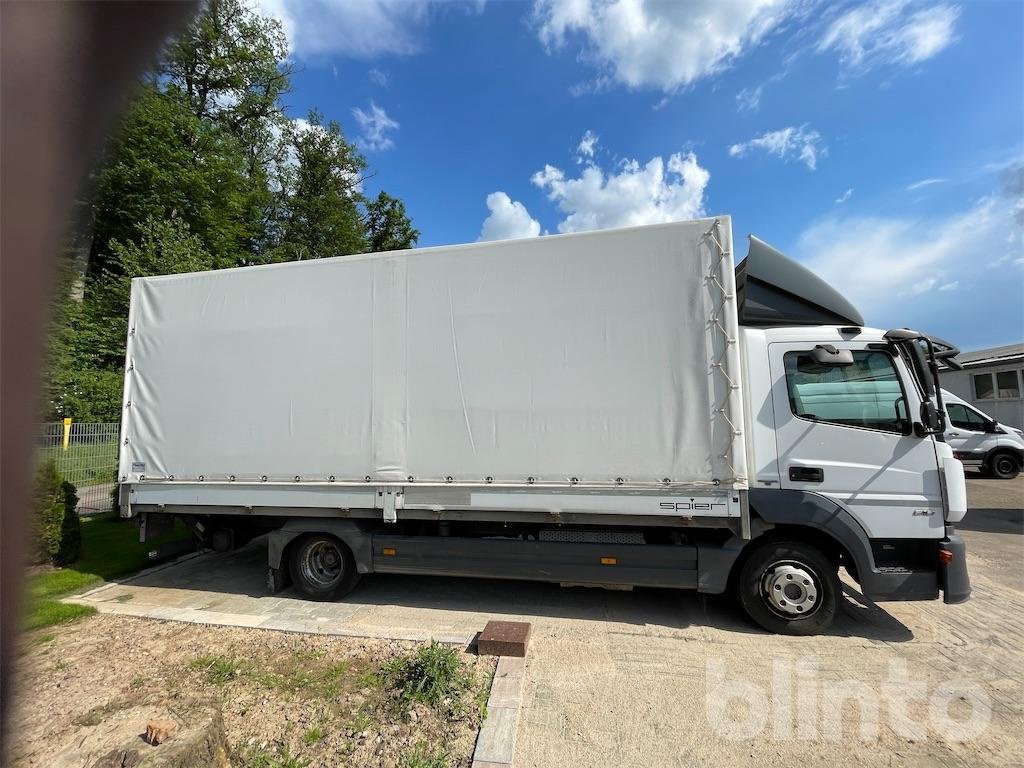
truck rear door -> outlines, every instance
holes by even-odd
[[[911,415],[919,411],[920,399],[903,362],[885,351],[854,342],[833,343],[836,348],[852,350],[854,363],[846,366],[823,366],[813,357],[814,342],[781,342],[768,345],[782,487],[818,493],[833,499],[857,518],[872,538],[937,538],[944,535],[943,505],[933,437],[914,435]]]

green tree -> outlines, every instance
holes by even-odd
[[[187,109],[181,93],[173,86],[163,92],[151,83],[143,86],[128,112],[111,153],[111,161],[97,174],[94,233],[89,272],[94,276],[112,268],[114,260],[110,245],[114,241],[124,244],[139,239],[142,224],[150,219],[177,218],[185,221],[215,258],[213,266],[233,266],[246,260],[245,244],[252,235],[246,215],[251,194],[245,172],[245,159],[240,142],[215,124],[199,119]]]
[[[312,110],[305,125],[295,126],[289,133],[295,163],[286,169],[285,185],[288,190],[281,242],[277,259],[286,261],[339,256],[363,252],[366,248],[366,239],[358,205],[361,200],[359,188],[366,165],[365,160],[345,138],[338,123],[333,120],[325,124],[319,112]]]
[[[417,242],[420,232],[412,226],[411,220],[408,216],[403,202],[381,191],[375,199],[366,203],[366,213],[364,219],[367,243],[370,251],[376,252],[412,248]]]

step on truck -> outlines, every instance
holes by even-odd
[[[144,542],[182,517],[204,546],[223,551],[265,534],[270,590],[289,585],[312,600],[340,599],[368,573],[500,578],[733,592],[751,619],[772,632],[809,635],[829,627],[841,602],[840,568],[871,601],[969,598],[964,544],[953,528],[967,511],[963,469],[946,443],[937,366],[956,351],[921,332],[867,328],[856,308],[818,277],[756,238],[735,269],[730,218],[721,218],[136,279],[132,281],[119,464],[120,514],[139,519]]]

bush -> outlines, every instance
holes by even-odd
[[[35,477],[33,503],[33,554],[35,563],[46,563],[54,561],[60,550],[61,534],[65,508],[65,496],[60,475],[53,459],[46,459],[39,464]]]
[[[76,507],[78,500],[75,486],[61,478],[54,459],[46,459],[39,464],[35,477],[33,505],[33,531],[32,552],[34,562],[66,565],[78,559],[81,548],[81,529]]]
[[[81,545],[82,539],[81,522],[77,511],[78,497],[75,485],[67,481],[62,481],[62,488],[64,495],[64,513],[61,528],[61,535],[59,548],[55,561],[58,565],[66,566],[78,560],[81,553]]]
[[[381,670],[381,676],[402,704],[406,706],[412,702],[420,702],[438,710],[444,709],[451,710],[458,708],[461,695],[473,685],[474,679],[472,672],[467,669],[453,648],[445,647],[432,640],[429,645],[419,648],[415,654],[397,659],[384,665]]]

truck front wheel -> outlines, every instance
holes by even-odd
[[[792,635],[812,635],[823,631],[831,625],[837,611],[841,588],[836,565],[819,549],[799,541],[776,540],[761,544],[744,562],[736,583],[740,602],[749,617],[762,627],[773,633]]]
[[[302,538],[290,547],[289,569],[293,584],[300,593],[309,598],[320,601],[329,601],[345,595],[353,589],[360,578],[352,552],[346,544],[333,536],[325,534],[312,534]]]

